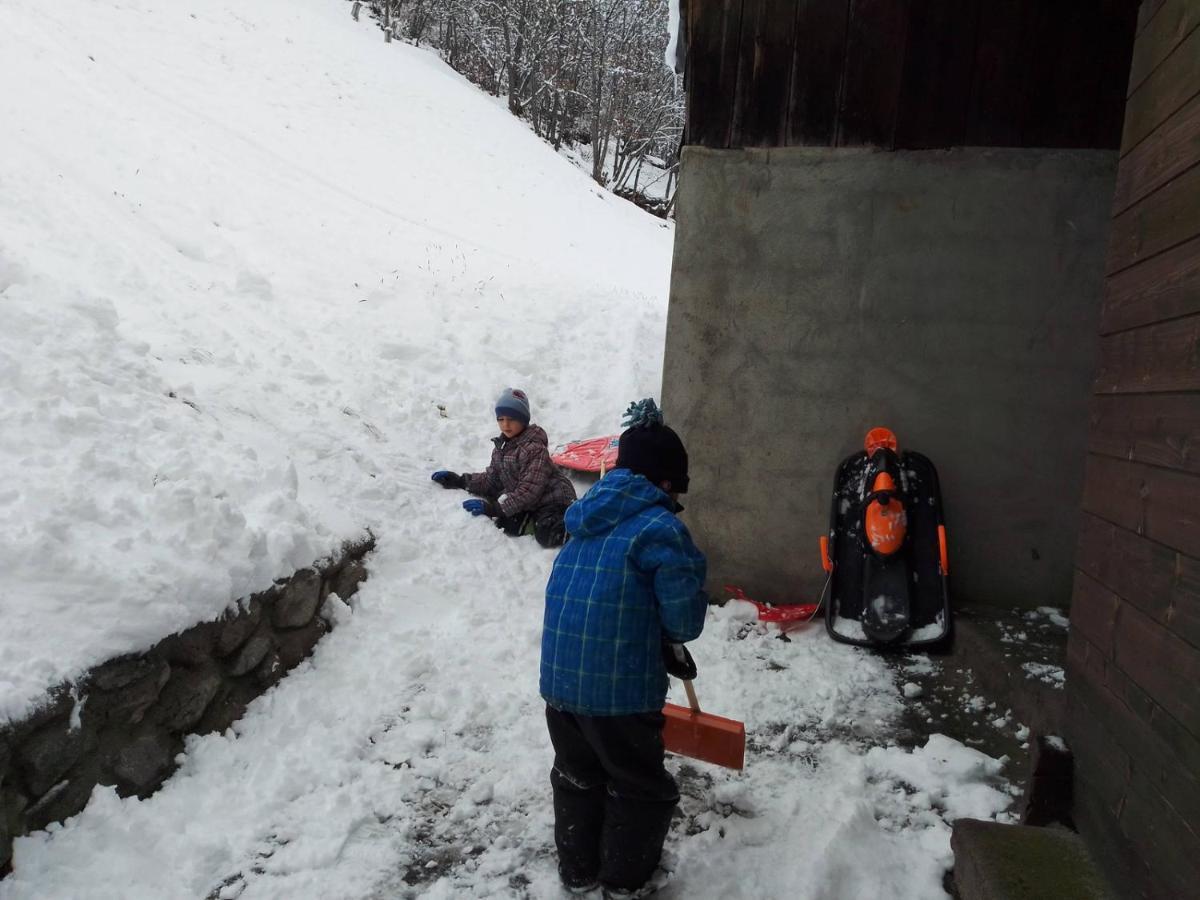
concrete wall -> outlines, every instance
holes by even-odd
[[[762,600],[814,600],[823,585],[816,540],[826,531],[834,468],[874,425],[891,427],[905,446],[931,455],[941,474],[950,542],[952,583],[956,601],[1038,605],[1069,601],[1103,263],[1116,163],[1115,152],[975,149],[899,152],[841,149],[712,150],[688,146],[683,157],[662,396],[668,422],[683,434],[691,456],[692,488],[685,517],[710,559],[712,587],[734,582]]]

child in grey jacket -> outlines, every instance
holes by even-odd
[[[528,398],[524,391],[508,388],[497,399],[495,412],[500,433],[494,440],[490,463],[484,472],[461,474],[446,470],[435,471],[431,478],[445,488],[462,488],[479,498],[464,501],[463,508],[473,515],[487,515],[511,537],[531,533],[542,547],[558,547],[565,541],[564,512],[576,498],[574,486],[554,465],[549,456],[547,435],[542,428],[530,422],[530,408]]]

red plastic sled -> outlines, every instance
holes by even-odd
[[[759,621],[784,624],[791,623],[802,623],[811,621],[815,616],[820,604],[802,604],[775,606],[755,600],[747,596],[743,590],[737,586],[725,585],[725,590],[731,598],[749,602],[757,608]]]
[[[551,456],[552,461],[559,466],[579,471],[592,472],[602,472],[612,468],[617,460],[619,435],[611,435],[584,440],[571,442]]]

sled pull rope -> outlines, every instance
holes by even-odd
[[[692,680],[684,680],[683,683],[688,699],[690,707],[695,713],[701,711],[695,691]]]
[[[829,590],[832,577],[832,566],[827,572],[827,576],[816,606],[811,616],[805,622],[812,622],[820,612],[826,600]]]

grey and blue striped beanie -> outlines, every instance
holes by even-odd
[[[517,420],[527,426],[531,418],[528,398],[524,391],[512,388],[507,388],[502,392],[495,405],[495,413],[497,417],[506,416]]]

